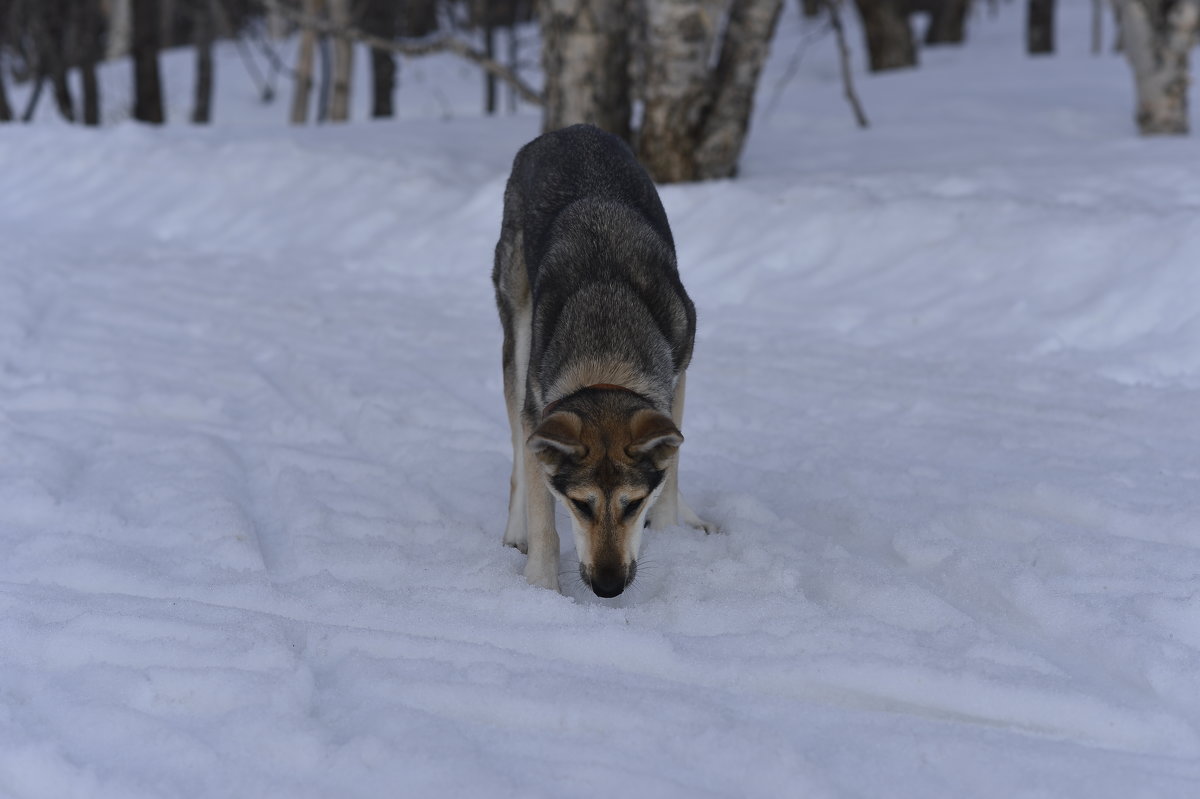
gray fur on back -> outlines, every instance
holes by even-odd
[[[536,415],[552,397],[541,396],[567,372],[583,363],[619,363],[637,372],[638,383],[655,406],[669,408],[675,379],[690,361],[695,328],[695,310],[679,279],[672,234],[653,183],[623,141],[592,126],[578,125],[542,135],[518,151],[506,189],[502,230],[493,275],[501,318],[508,337],[517,307],[532,306],[532,333],[525,413]],[[513,357],[506,343],[505,358]]]

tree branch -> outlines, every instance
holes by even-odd
[[[851,106],[859,127],[864,129],[870,126],[855,90],[852,77],[852,68],[850,60],[850,53],[840,15],[839,0],[822,0],[829,11],[831,25],[835,33],[840,57],[840,68],[842,76],[845,97]]]
[[[280,0],[266,0],[267,4],[278,14],[302,27],[324,34],[354,40],[375,49],[411,56],[420,56],[440,52],[450,52],[475,63],[485,71],[510,85],[526,101],[536,105],[543,104],[542,95],[506,66],[496,61],[456,36],[450,35],[439,36],[419,41],[398,41],[369,34],[354,26],[340,27],[327,20],[308,15]]]

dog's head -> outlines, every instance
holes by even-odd
[[[646,405],[632,407],[626,402],[608,402],[571,405],[548,414],[531,436],[527,444],[542,466],[549,489],[565,503],[571,515],[582,580],[600,597],[618,596],[635,578],[641,537],[647,513],[663,488],[665,471],[684,439],[670,417]]]

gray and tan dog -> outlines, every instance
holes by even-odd
[[[559,541],[554,518],[554,497],[561,499],[571,515],[582,580],[600,597],[616,597],[634,580],[643,525],[666,528],[682,521],[710,532],[716,529],[696,516],[679,496],[677,464],[687,368],[694,348],[695,312],[679,278],[672,234],[653,183],[623,141],[594,127],[581,124],[543,135],[519,150],[506,188],[501,235],[496,249],[493,279],[503,332],[504,390],[512,432],[514,457],[505,543],[529,554],[524,574],[531,584],[559,589]]]

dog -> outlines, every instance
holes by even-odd
[[[502,362],[506,405],[512,432],[513,459],[508,516],[503,542],[529,555],[524,573],[530,584],[559,590],[559,538],[555,526],[555,496],[570,513],[582,580],[600,598],[619,596],[635,579],[643,526],[660,529],[684,522],[710,533],[717,529],[697,516],[678,495],[678,463],[687,369],[692,356],[697,315],[678,274],[673,236],[653,182],[623,141],[591,125],[576,125],[541,135],[518,151],[505,191],[501,234],[496,247],[493,280],[503,335]]]

